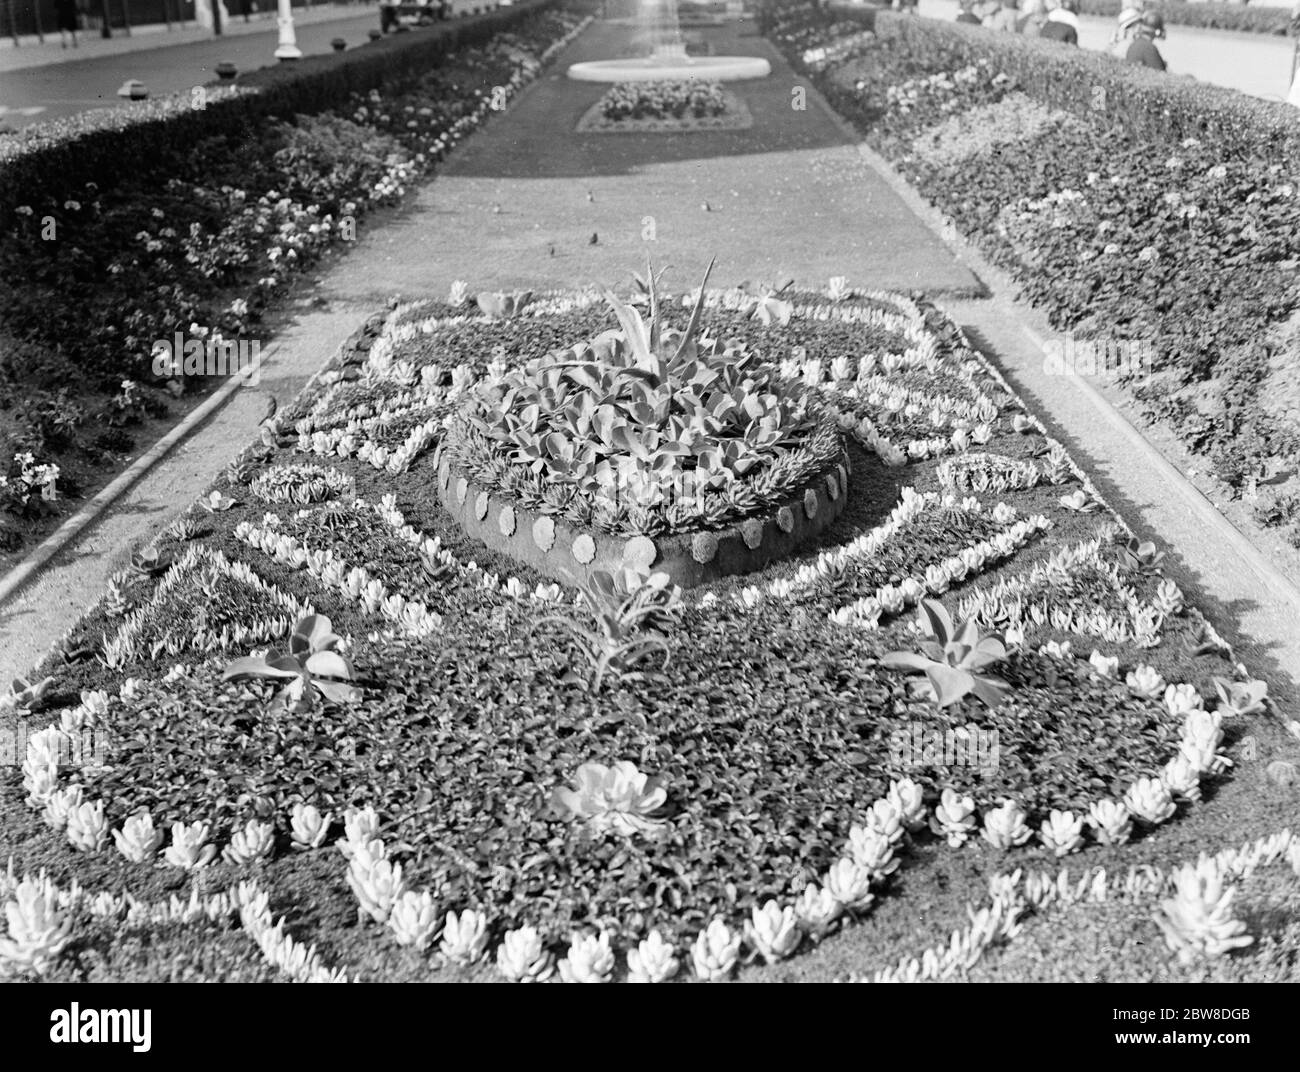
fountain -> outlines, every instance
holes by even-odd
[[[650,41],[649,55],[640,57],[586,62],[570,65],[567,75],[576,80],[600,82],[667,81],[698,79],[713,81],[735,81],[765,77],[770,74],[770,64],[764,58],[740,56],[688,56],[680,31],[675,0],[639,0],[637,21]]]

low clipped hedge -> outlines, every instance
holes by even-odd
[[[1167,24],[1275,35],[1287,35],[1291,19],[1290,9],[1283,7],[1268,7],[1240,4],[1180,2],[1173,0],[1161,5],[1159,9]],[[1080,13],[1084,15],[1110,18],[1116,17],[1122,8],[1131,5],[1125,0],[1080,0]]]
[[[353,94],[403,84],[438,64],[458,48],[477,46],[539,11],[554,6],[559,0],[526,0],[515,5],[413,32],[385,37],[354,50],[307,57],[293,64],[264,68],[240,76],[235,87],[205,87],[204,92],[165,97],[125,109],[100,109],[30,127],[0,141],[0,217],[31,198],[34,189],[62,198],[62,190],[74,196],[90,182],[107,192],[128,173],[135,176],[150,169],[150,162],[164,160],[216,135],[236,136],[268,118],[292,119],[297,114],[314,114],[346,104]]]
[[[1299,309],[1300,201],[1294,163],[1300,159],[1300,118],[1292,107],[1125,64],[1112,57],[974,27],[876,12],[877,35],[846,54],[832,46],[857,28],[835,14],[791,7],[780,14],[770,33],[790,58],[906,177],[994,260],[1014,274],[1028,299],[1044,308],[1056,329],[1086,338],[1136,339],[1150,346],[1149,374],[1129,382],[1152,416],[1170,422],[1191,449],[1209,456],[1218,475],[1235,487],[1264,472],[1273,459],[1300,454],[1292,422],[1278,419],[1262,387],[1277,356],[1270,334]],[[1056,198],[1075,199],[1073,215],[1054,221]]]

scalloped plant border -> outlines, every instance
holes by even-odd
[[[489,492],[466,477],[441,446],[434,453],[440,502],[469,536],[563,584],[585,584],[596,570],[614,573],[626,568],[650,569],[668,574],[674,584],[688,589],[725,576],[752,572],[789,554],[795,547],[819,534],[837,519],[847,502],[851,460],[842,444],[838,460],[803,484],[780,508],[764,517],[749,518],[718,532],[704,531],[657,537],[612,535],[573,525],[554,516],[528,511],[503,495]]]

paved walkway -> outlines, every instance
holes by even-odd
[[[621,55],[628,29],[598,22],[569,49],[554,73],[540,82],[503,118],[474,137],[452,158],[443,177],[420,193],[404,224],[369,235],[359,257],[349,258],[325,283],[328,297],[381,299],[392,292],[442,294],[457,277],[476,287],[565,287],[593,282],[618,283],[643,266],[647,250],[658,264],[671,264],[670,286],[693,284],[711,256],[718,259],[712,282],[718,286],[788,274],[814,287],[841,273],[859,285],[927,290],[937,293],[973,292],[979,284],[858,157],[853,140],[810,99],[798,109],[793,72],[764,40],[736,28],[715,31],[718,52],[767,56],[774,68],[770,79],[731,84],[755,117],[751,130],[673,135],[574,134],[574,126],[607,87],[567,80],[559,72],[573,62]]]
[[[130,78],[144,82],[153,97],[187,91],[214,79],[213,67],[228,60],[245,72],[276,63],[274,52],[280,36],[274,18],[244,24],[240,18],[231,23],[231,32],[217,39],[207,31],[179,30],[108,40],[86,39],[79,50],[60,50],[56,37],[45,45],[0,51],[0,122],[16,128],[100,107],[132,107],[134,103],[115,96],[119,87]],[[376,6],[323,7],[318,15],[310,11],[300,26],[295,11],[296,41],[305,55],[330,52],[330,39],[343,36],[351,49],[368,43],[368,31],[380,25]],[[95,45],[110,46],[93,56]]]

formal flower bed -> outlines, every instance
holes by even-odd
[[[625,568],[570,588],[470,538],[440,503],[435,474],[460,419],[506,383],[524,391],[540,357],[597,336],[610,311],[598,294],[465,296],[397,307],[319,384],[276,418],[272,446],[250,446],[185,519],[121,576],[29,683],[18,682],[3,702],[26,732],[21,791],[49,831],[25,843],[73,853],[146,894],[169,873],[202,875],[206,892],[163,913],[97,897],[98,918],[130,916],[126,932],[191,921],[194,939],[228,956],[234,922],[268,962],[292,978],[414,977],[487,958],[510,980],[665,979],[685,964],[701,979],[727,978],[742,956],[775,961],[870,912],[912,850],[929,842],[998,855],[1032,843],[1059,856],[1141,837],[1197,803],[1204,785],[1228,773],[1223,737],[1264,717],[1268,689],[1223,653],[1216,633],[1160,572],[1160,551],[1134,540],[1082,473],[943,313],[899,296],[855,293],[837,279],[827,292],[709,291],[662,301],[657,341],[728,339],[717,352],[754,355],[735,375],[763,377],[794,428],[815,403],[843,436],[853,463],[835,523],[760,572],[680,590],[658,571],[656,538]],[[15,904],[0,964],[51,978],[77,977],[76,943],[99,926],[47,879],[15,872],[2,890]],[[614,366],[637,322],[621,304],[624,335],[571,367]],[[287,882],[297,893],[292,937],[268,907]],[[711,370],[702,340],[679,390]]]
[[[585,113],[578,126],[579,132],[685,131],[694,130],[739,129],[752,125],[752,118],[742,99],[715,82],[688,80],[619,83],[613,86]]]
[[[142,407],[165,412],[167,400],[206,381],[157,373],[157,340],[190,339],[210,344],[257,340],[263,315],[302,271],[355,238],[367,214],[398,201],[469,134],[539,74],[543,62],[584,24],[578,15],[560,11],[539,13],[480,47],[463,49],[411,82],[352,96],[339,110],[212,135],[167,152],[162,166],[141,169],[105,190],[93,182],[67,196],[45,181],[29,191],[24,203],[5,209],[7,240],[0,247],[0,376],[9,396],[0,418],[0,447],[93,480],[95,464],[131,451]],[[12,550],[33,530],[34,500],[0,489],[0,551]],[[9,473],[12,490],[22,475],[16,467]],[[123,391],[136,398],[114,406]]]
[[[851,83],[837,82],[823,64],[805,62],[813,41],[828,46],[850,31],[793,6],[771,32],[788,57],[811,73],[837,108],[860,125],[870,142],[994,260],[1012,271],[1029,299],[1043,306],[1058,329],[1080,338],[1126,345],[1144,357],[1127,372],[1128,387],[1152,415],[1171,424],[1191,450],[1208,456],[1216,474],[1237,490],[1293,466],[1300,455],[1300,427],[1277,400],[1278,365],[1293,369],[1300,356],[1283,327],[1300,304],[1294,267],[1300,252],[1300,179],[1287,146],[1293,121],[1270,105],[1209,87],[1156,78],[1069,51],[928,22],[906,22],[882,12],[877,21],[883,38]],[[1294,489],[1283,488],[1269,494],[1285,502]],[[1261,515],[1280,520],[1286,509]]]
[[[637,82],[615,84],[600,100],[602,117],[615,121],[627,119],[680,119],[685,117],[702,118],[721,115],[725,109],[722,87],[718,82],[684,81]]]

